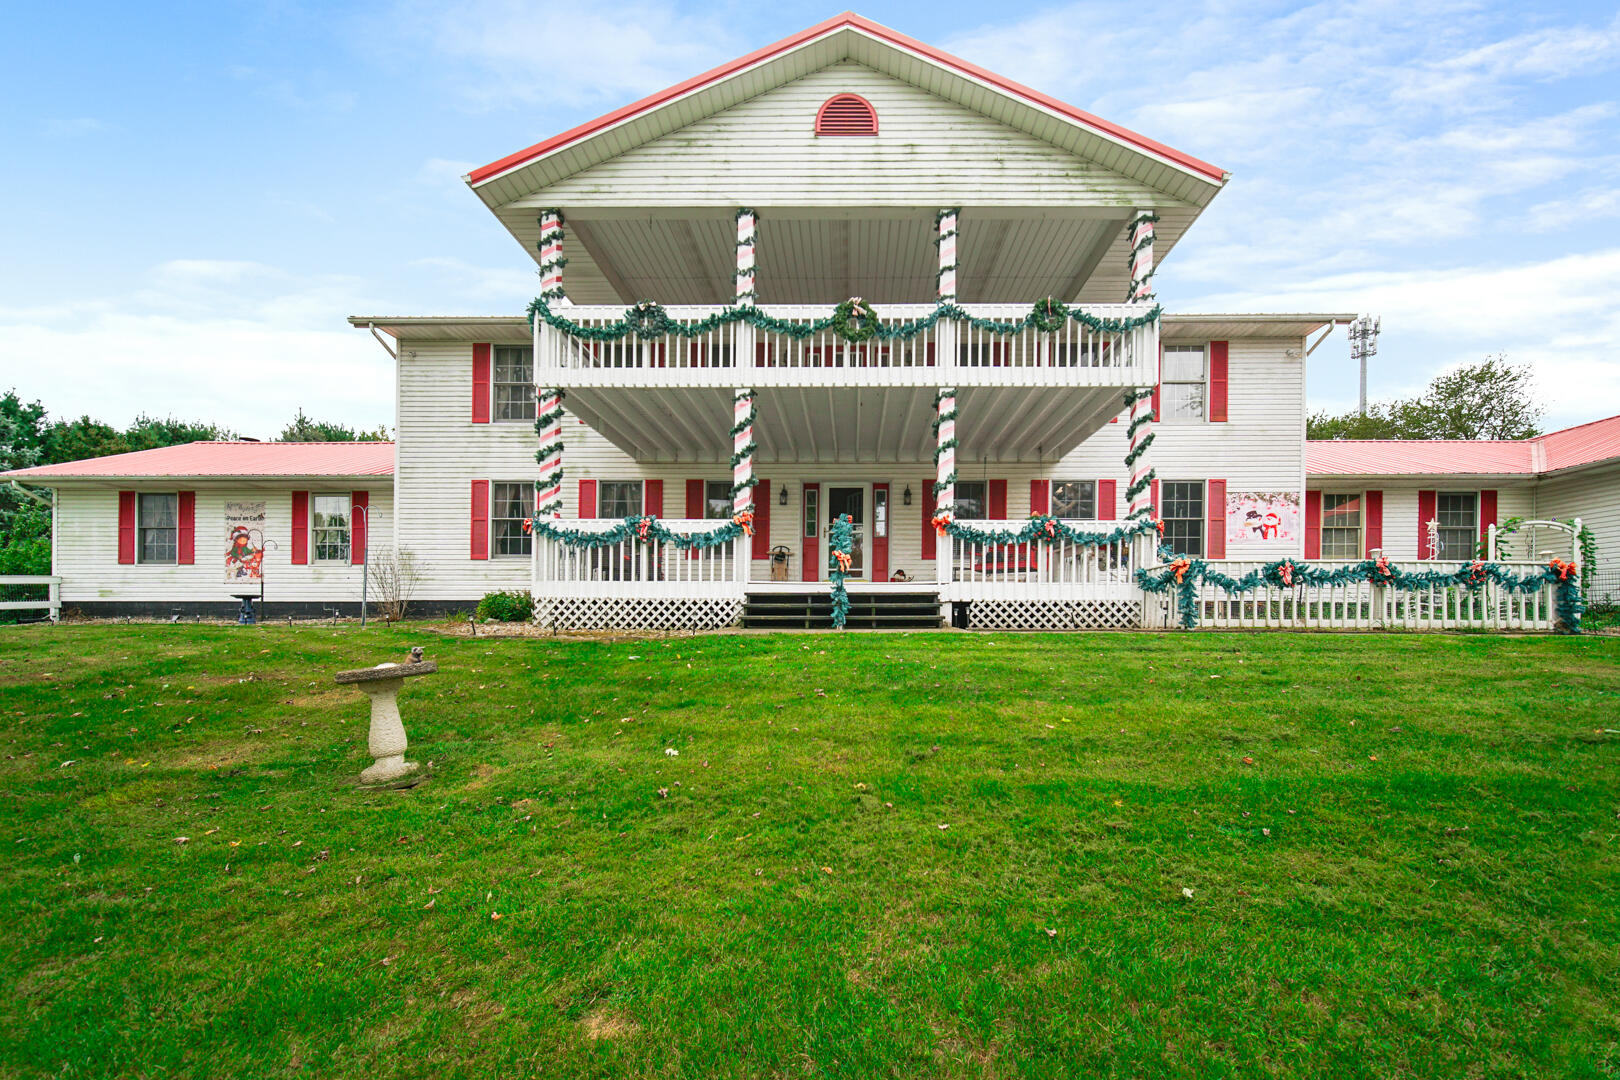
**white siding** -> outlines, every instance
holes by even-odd
[[[58,489],[55,570],[63,579],[63,604],[87,602],[230,602],[230,593],[242,588],[224,583],[224,556],[227,546],[223,505],[228,501],[266,501],[266,539],[276,543],[263,560],[266,602],[359,603],[361,592],[360,565],[311,563],[297,566],[291,564],[291,505],[293,488],[324,493],[368,492],[371,552],[376,556],[393,545],[393,507],[389,477],[332,482],[194,481],[180,485],[141,481],[107,486],[65,483]],[[191,566],[118,563],[118,511],[119,489],[154,492],[183,490],[195,491],[195,561]]]
[[[1492,488],[1498,492],[1497,521],[1501,522],[1513,516],[1530,517],[1533,510],[1532,486],[1529,481],[1482,484],[1476,481],[1445,482],[1442,478],[1416,483],[1404,477],[1400,482],[1375,480],[1336,481],[1312,477],[1309,488],[1329,493],[1350,493],[1377,490],[1382,492],[1382,552],[1396,561],[1420,559],[1418,497],[1421,490],[1448,491],[1479,491]]]
[[[1546,480],[1539,485],[1536,492],[1534,517],[1564,519],[1579,517],[1592,534],[1598,546],[1598,566],[1602,569],[1620,568],[1620,463],[1569,476]]]
[[[1137,182],[986,117],[856,63],[846,62],[814,73],[574,175],[517,202],[515,206],[850,206],[1041,205],[1134,207],[1144,205],[1178,205],[1176,201]],[[843,92],[859,93],[874,105],[880,126],[878,137],[816,137],[815,114],[825,99]]]

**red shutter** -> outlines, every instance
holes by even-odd
[[[136,549],[136,493],[132,491],[119,491],[118,498],[117,558],[119,564],[134,564]]]
[[[1206,484],[1206,528],[1207,536],[1205,548],[1209,559],[1221,560],[1226,558],[1226,492],[1227,482],[1223,479],[1209,479]]]
[[[1480,492],[1479,536],[1482,542],[1486,539],[1488,527],[1498,523],[1498,491],[1494,489],[1485,489]]]
[[[291,564],[302,565],[309,563],[309,537],[310,507],[308,491],[293,491],[291,513]]]
[[[925,560],[933,560],[937,558],[937,533],[932,522],[937,504],[932,485],[933,481],[929,478],[921,484],[922,527],[921,540],[921,558]]]
[[[819,521],[804,521],[805,504],[804,497],[801,492],[801,534],[802,552],[801,580],[814,582],[820,580],[821,567],[819,563]],[[824,513],[819,500],[820,483],[806,483],[802,485],[804,492],[816,491],[817,495],[817,515]]]
[[[1117,510],[1117,481],[1112,479],[1099,479],[1096,484],[1097,496],[1096,500],[1098,520],[1111,521],[1116,520]]]
[[[472,346],[472,404],[471,411],[473,424],[486,424],[490,422],[491,391],[491,345],[487,343],[477,343]]]
[[[1210,398],[1209,421],[1214,422],[1228,422],[1229,359],[1229,343],[1225,341],[1211,341],[1209,348],[1210,372]]]
[[[365,560],[368,544],[369,506],[369,492],[364,490],[351,491],[351,565],[361,565]]]
[[[488,560],[489,553],[490,482],[486,480],[472,480],[470,502],[470,546],[469,557],[473,560]]]
[[[1322,492],[1318,490],[1306,490],[1305,498],[1304,558],[1310,560],[1321,559],[1321,542]]]
[[[644,483],[644,489],[643,498],[644,506],[643,513],[649,515],[661,518],[663,514],[663,481],[659,479],[646,479]]]
[[[1364,528],[1365,544],[1365,557],[1371,558],[1374,550],[1383,548],[1382,530],[1383,526],[1383,492],[1379,490],[1370,490],[1365,493],[1365,524]]]
[[[1161,397],[1162,363],[1163,347],[1161,343],[1158,361],[1156,380],[1152,388],[1151,405],[1153,416],[1156,421],[1160,418]]]
[[[179,491],[177,501],[177,564],[182,565],[193,565],[195,561],[195,491]]]
[[[884,581],[888,580],[889,542],[888,535],[876,536],[875,521],[871,543],[872,556],[871,581]],[[880,491],[884,494],[885,506],[890,486],[888,483],[874,483],[872,487],[874,509]],[[886,531],[892,521],[892,507],[889,507]]]
[[[754,490],[758,495],[754,502],[754,511],[753,534],[750,554],[752,559],[769,559],[770,543],[770,488],[768,479],[760,479]]]
[[[1050,480],[1040,479],[1031,479],[1030,511],[1031,515],[1044,515],[1050,513]]]
[[[1007,481],[1003,479],[990,479],[987,483],[987,517],[996,520],[1007,520]]]
[[[1433,490],[1419,490],[1418,495],[1418,529],[1417,558],[1421,560],[1430,558],[1428,547],[1428,523],[1437,517],[1437,493]]]
[[[579,518],[595,518],[597,514],[597,481],[590,479],[580,479],[578,486],[578,499],[576,515]]]
[[[1160,482],[1157,478],[1150,481],[1149,493],[1150,495],[1150,503],[1152,516],[1157,519],[1161,517],[1160,510]]]
[[[688,479],[685,483],[685,498],[686,518],[691,519],[701,519],[705,517],[706,508],[705,481],[701,479]]]

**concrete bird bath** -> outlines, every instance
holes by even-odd
[[[410,662],[404,664],[384,663],[375,667],[338,672],[335,677],[337,684],[354,684],[371,698],[371,706],[368,751],[375,760],[360,776],[361,783],[382,783],[398,779],[416,770],[418,763],[405,761],[407,736],[398,710],[396,696],[407,678],[437,672],[436,662],[422,660],[422,648],[412,648]]]

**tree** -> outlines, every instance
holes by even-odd
[[[1313,414],[1307,420],[1308,439],[1392,439],[1519,440],[1540,435],[1539,422],[1544,409],[1534,399],[1533,374],[1528,365],[1512,365],[1501,355],[1437,376],[1419,397],[1371,405],[1366,416],[1353,412],[1339,415]]]
[[[388,441],[389,435],[386,425],[371,431],[359,431],[341,423],[326,421],[318,421],[306,415],[300,407],[293,421],[286,426],[279,437],[280,441],[293,442],[327,442]]]

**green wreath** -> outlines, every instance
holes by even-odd
[[[668,333],[670,322],[664,308],[654,301],[643,300],[626,310],[625,319],[636,335],[643,339],[653,339],[664,336]]]
[[[1047,333],[1054,333],[1062,330],[1070,314],[1066,305],[1051,298],[1046,298],[1035,303],[1031,311],[1030,322],[1035,329]]]
[[[836,307],[832,322],[832,330],[846,341],[853,343],[865,342],[876,336],[880,327],[879,318],[871,304],[858,297],[844,301]]]

